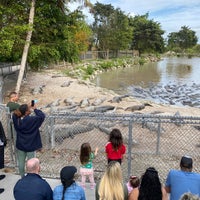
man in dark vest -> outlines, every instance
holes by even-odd
[[[18,94],[15,92],[11,92],[9,95],[9,102],[7,103],[7,107],[8,107],[10,112],[12,112],[17,109],[19,108],[20,104],[17,103],[17,102],[19,98]]]
[[[5,147],[7,143],[5,134],[2,123],[1,122],[0,120],[0,169],[3,168],[4,168],[4,147]],[[5,175],[0,175],[0,180],[4,179],[5,177]],[[2,188],[0,188],[0,193],[4,192],[4,189]]]

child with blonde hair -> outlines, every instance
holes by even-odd
[[[80,159],[81,165],[80,169],[81,179],[81,184],[84,189],[85,189],[86,176],[87,178],[88,176],[90,183],[90,188],[93,189],[94,189],[95,186],[94,177],[93,163],[92,162],[96,155],[97,155],[98,149],[97,147],[95,150],[95,152],[92,152],[91,147],[89,143],[84,143],[81,145],[80,152]]]

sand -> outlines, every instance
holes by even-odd
[[[133,111],[125,110],[129,107],[136,105],[140,105],[148,102],[152,106],[147,106],[143,109],[139,111],[134,111],[138,113],[148,114],[158,112],[163,115],[174,115],[178,110],[181,116],[199,116],[199,108],[195,108],[187,106],[179,107],[180,106],[158,104],[145,100],[139,100],[132,97],[127,97],[122,99],[119,103],[115,102],[112,102],[113,97],[120,96],[112,91],[104,88],[97,87],[89,81],[85,81],[72,78],[64,75],[61,70],[55,69],[49,69],[38,72],[28,72],[26,79],[23,82],[20,91],[20,96],[19,103],[30,103],[32,99],[37,99],[37,107],[44,109],[44,111],[48,112],[50,104],[59,102],[59,105],[53,107],[60,108],[68,108],[73,104],[77,105],[77,111],[83,111],[87,108],[93,106],[94,102],[98,100],[103,100],[105,101],[97,106],[114,106],[115,108],[113,112],[120,113],[132,113]],[[85,106],[84,105],[80,106],[82,100],[87,100],[89,105]],[[66,99],[69,100],[67,104],[65,103]],[[70,99],[71,103],[68,103]]]

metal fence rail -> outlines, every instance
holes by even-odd
[[[199,133],[200,127],[200,118],[194,117],[169,116],[153,115],[131,114],[127,115],[119,114],[90,113],[86,112],[80,113],[59,111],[48,114],[41,128],[41,133],[43,144],[43,149],[37,152],[37,156],[41,160],[42,170],[41,172],[44,177],[59,177],[59,172],[62,167],[66,165],[75,165],[78,169],[80,165],[79,156],[80,147],[83,142],[89,142],[94,150],[98,146],[100,151],[94,161],[95,175],[96,180],[100,178],[106,167],[107,161],[104,149],[107,142],[110,131],[114,128],[119,128],[123,135],[124,142],[127,148],[126,154],[122,164],[124,179],[127,180],[130,174],[141,176],[147,167],[152,166],[156,168],[159,172],[162,182],[164,182],[169,170],[173,168],[179,169],[180,156],[187,154],[192,156],[194,160],[194,171],[200,172],[200,137]],[[9,141],[12,145],[8,145],[6,152],[6,164],[16,166],[15,156],[9,156],[14,154],[12,137]],[[8,118],[3,121],[9,120]]]

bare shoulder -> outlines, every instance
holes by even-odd
[[[129,195],[129,196],[128,200],[137,200],[139,195],[139,189],[138,188],[134,188]]]

